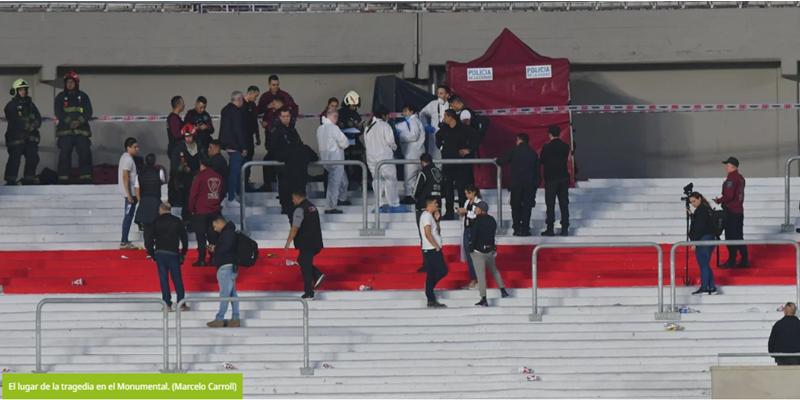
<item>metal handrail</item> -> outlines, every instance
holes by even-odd
[[[433,164],[456,165],[474,165],[491,164],[496,166],[497,204],[498,209],[496,214],[497,218],[498,231],[503,233],[502,196],[502,167],[498,164],[496,159],[436,159]],[[419,163],[419,160],[407,160],[389,159],[379,161],[375,166],[376,176],[372,178],[377,180],[375,197],[376,201],[375,214],[375,221],[373,229],[366,232],[365,236],[384,236],[386,231],[380,228],[381,179],[379,179],[381,167],[385,165],[403,165]],[[446,206],[451,208],[451,205]]]
[[[787,245],[795,248],[796,279],[796,294],[797,302],[800,303],[800,246],[796,241],[783,239],[776,239],[772,240],[767,239],[763,240],[719,240],[697,241],[683,241],[673,244],[670,253],[670,274],[673,278],[675,274],[675,268],[676,252],[678,248],[689,246],[718,246],[723,245],[727,246],[734,245]],[[671,311],[676,311],[674,300],[676,296],[676,287],[675,289],[674,278],[671,284],[671,295],[673,300],[671,304]]]
[[[785,169],[785,199],[784,210],[785,214],[784,223],[781,227],[781,232],[793,232],[795,228],[794,224],[790,223],[790,170],[791,164],[795,161],[800,161],[800,155],[790,157],[786,160]]]
[[[260,302],[298,302],[302,304],[303,312],[303,367],[300,368],[301,375],[314,375],[314,369],[310,367],[309,354],[309,312],[308,303],[305,299],[294,297],[282,297],[249,296],[245,297],[219,297],[185,298],[178,303],[176,310],[176,371],[182,372],[182,339],[181,310],[182,306],[189,302],[193,303],[206,302],[222,302],[220,301],[241,302],[253,301]]]
[[[169,367],[168,350],[169,346],[168,335],[168,316],[169,308],[165,302],[161,299],[143,298],[133,298],[106,297],[102,298],[45,298],[39,301],[36,307],[35,318],[35,373],[45,373],[42,369],[42,343],[41,322],[42,309],[45,304],[98,304],[121,303],[157,303],[162,306],[163,318],[163,368],[161,372],[169,372]]]
[[[362,199],[363,203],[362,218],[362,230],[366,230],[368,226],[367,215],[368,200],[367,189],[367,167],[363,162],[356,160],[322,160],[309,164],[323,167],[327,165],[358,166],[362,169]],[[241,197],[240,208],[240,229],[246,232],[245,212],[246,208],[245,204],[246,188],[245,173],[248,168],[255,166],[283,166],[284,162],[274,161],[249,161],[242,165],[241,169],[240,182]]]
[[[663,301],[663,250],[661,246],[654,242],[634,242],[630,243],[618,242],[611,242],[607,243],[545,243],[537,245],[532,252],[532,311],[528,319],[533,322],[542,321],[542,314],[539,313],[538,306],[538,253],[543,249],[570,248],[636,248],[651,247],[656,249],[658,258],[657,262],[658,266],[658,311],[655,315],[655,319],[674,319],[675,313],[664,312]],[[674,270],[671,276],[671,284],[675,285]],[[674,305],[674,297],[672,302]]]
[[[717,353],[717,365],[721,364],[720,363],[720,358],[734,358],[757,357],[778,357],[776,358],[785,357],[800,357],[800,353]]]

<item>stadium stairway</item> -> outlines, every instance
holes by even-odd
[[[146,260],[144,252],[111,250],[117,247],[121,221],[121,200],[114,185],[101,186],[58,186],[0,187],[0,279],[5,293],[81,293],[150,292],[159,289],[152,261]],[[509,287],[530,287],[530,250],[539,243],[654,241],[666,245],[684,239],[685,215],[681,189],[690,179],[652,179],[648,180],[594,180],[583,182],[570,191],[572,222],[569,238],[499,236],[498,260]],[[422,286],[424,277],[416,272],[421,262],[413,213],[381,215],[387,232],[385,237],[361,237],[361,198],[353,192],[353,206],[345,207],[345,215],[322,215],[326,248],[316,260],[328,276],[325,288],[329,290],[354,290],[364,284],[376,289],[415,289]],[[657,265],[651,249],[610,249],[549,250],[542,253],[540,283],[541,287],[616,287],[654,285]],[[262,247],[261,260],[239,278],[239,286],[245,290],[299,290],[299,268],[285,265],[295,254],[281,250],[288,230],[286,216],[278,214],[278,203],[274,193],[252,193],[247,196],[248,229]],[[779,234],[783,211],[783,180],[779,178],[751,178],[747,186],[745,232],[747,238],[795,238],[795,234]],[[753,269],[717,271],[718,284],[789,284],[793,282],[794,270],[791,248],[753,246]],[[469,280],[459,254],[460,221],[444,221],[442,229],[451,273],[442,284],[443,288],[460,288]],[[214,269],[185,266],[184,275],[187,289],[191,291],[216,291]],[[710,198],[719,192],[720,179],[694,179],[695,187]],[[541,191],[533,217],[534,232],[541,231],[544,214]],[[318,204],[323,204],[321,186],[311,184],[311,197]],[[495,214],[495,190],[486,190],[483,195]],[[238,223],[239,209],[225,209],[224,214]],[[693,257],[689,257],[690,278],[696,279],[697,275]],[[794,201],[791,208],[793,219],[799,213]],[[510,216],[510,208],[504,204],[504,217]],[[800,193],[800,184],[793,184],[794,193]],[[83,285],[71,284],[78,278],[83,279]],[[133,227],[132,239],[141,235]],[[722,248],[721,259],[727,259],[726,251]],[[197,257],[190,252],[189,262]]]
[[[794,286],[727,286],[719,296],[691,296],[689,288],[679,287],[677,304],[690,306],[700,313],[682,314],[679,331],[667,331],[664,321],[654,321],[656,288],[597,288],[540,290],[543,322],[529,322],[530,290],[512,290],[512,298],[500,299],[496,290],[490,290],[492,308],[474,308],[477,292],[464,290],[440,292],[440,297],[450,308],[439,310],[424,309],[424,298],[419,291],[323,292],[310,305],[310,358],[315,376],[301,376],[302,357],[301,312],[295,303],[242,303],[242,328],[206,329],[205,322],[214,317],[216,303],[197,303],[183,317],[184,368],[189,372],[243,372],[245,397],[446,398],[546,397],[551,398],[710,398],[710,366],[720,363],[770,364],[769,358],[718,360],[717,353],[764,352],[771,325],[782,316],[775,307],[794,297]],[[49,372],[156,372],[162,368],[161,313],[155,306],[138,304],[73,305],[50,304],[43,309],[43,369]],[[0,295],[0,338],[0,369],[21,372],[34,370],[34,309],[40,295]],[[170,313],[170,368],[174,368],[174,313]],[[539,380],[529,381],[521,368],[530,368]],[[297,293],[250,293],[241,295],[293,295]]]

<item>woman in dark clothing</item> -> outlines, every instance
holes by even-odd
[[[195,142],[196,130],[192,124],[185,124],[182,130],[184,137],[184,141],[175,146],[171,164],[173,169],[170,171],[169,190],[169,203],[174,207],[181,207],[181,218],[187,225],[190,218],[188,208],[188,198],[193,178],[199,169],[199,158],[201,154],[200,146]]]
[[[151,153],[146,156],[144,166],[140,171],[138,175],[137,190],[137,195],[139,202],[134,221],[143,226],[145,244],[152,237],[153,231],[153,223],[159,214],[159,207],[161,203],[161,187],[166,181],[166,174],[161,166],[156,165],[156,159],[155,155]]]
[[[707,200],[699,192],[692,192],[689,197],[689,201],[695,211],[691,213],[691,225],[689,235],[690,241],[705,241],[714,239],[714,228],[712,222],[712,209]],[[699,266],[701,274],[701,285],[699,289],[692,293],[696,295],[705,293],[710,294],[717,294],[717,289],[714,283],[713,273],[709,264],[714,246],[696,246],[695,253],[697,262]]]

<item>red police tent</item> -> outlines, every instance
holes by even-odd
[[[454,92],[462,98],[470,109],[483,110],[536,106],[568,105],[569,101],[569,60],[562,58],[548,58],[537,53],[506,28],[493,42],[483,56],[465,63],[448,61],[446,65],[446,81]],[[490,116],[489,127],[479,153],[480,158],[491,158],[499,156],[513,146],[516,134],[523,132],[530,136],[530,144],[538,153],[548,138],[547,130],[550,125],[558,125],[562,132],[561,139],[571,144],[570,114],[566,113],[556,114]],[[475,180],[477,187],[492,188],[496,186],[495,169],[490,165],[475,166]],[[509,184],[507,172],[504,176],[504,187]],[[570,169],[574,166],[571,160]]]

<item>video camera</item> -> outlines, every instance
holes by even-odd
[[[683,197],[681,197],[681,200],[687,202],[688,204],[688,199],[691,194],[694,190],[693,189],[694,185],[691,181],[690,183],[683,187]]]

